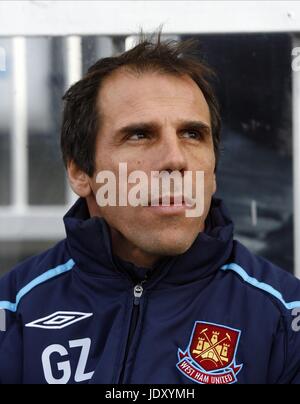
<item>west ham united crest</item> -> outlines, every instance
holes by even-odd
[[[243,364],[236,365],[236,357],[241,331],[212,323],[202,322],[195,322],[194,328],[191,336],[190,343],[186,351],[178,350],[178,355],[179,361],[176,366],[180,372],[190,379],[200,384],[231,384],[237,382],[237,374],[241,371]]]

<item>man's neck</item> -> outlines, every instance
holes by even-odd
[[[155,264],[159,261],[160,257],[145,253],[135,246],[130,242],[119,232],[115,229],[110,227],[112,242],[113,253],[125,261],[131,262],[138,267],[153,268]]]
[[[153,268],[155,264],[159,261],[161,257],[146,253],[130,242],[117,230],[109,226],[112,240],[112,245],[113,253],[125,261],[130,262],[139,267],[149,268]],[[94,195],[89,195],[86,199],[89,211],[91,217],[99,216],[99,208],[97,205]]]

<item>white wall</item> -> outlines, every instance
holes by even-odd
[[[5,1],[1,0],[0,5],[0,35],[132,35],[141,26],[147,30],[152,30],[162,23],[166,24],[164,32],[173,34],[192,33],[266,32],[300,32],[300,3],[296,1],[253,1],[249,0],[225,1],[198,0],[178,1],[81,1]]]

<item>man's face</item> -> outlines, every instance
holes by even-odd
[[[100,185],[96,183],[96,175],[103,170],[111,170],[118,179],[120,162],[127,163],[128,176],[132,171],[139,170],[145,172],[150,180],[152,171],[180,171],[183,176],[185,171],[193,171],[193,186],[195,190],[195,172],[199,170],[204,172],[204,214],[200,217],[186,217],[184,209],[141,206],[114,206],[98,207],[95,213],[105,218],[114,234],[118,234],[136,248],[147,254],[161,256],[182,254],[189,249],[200,231],[204,231],[204,222],[209,210],[212,196],[216,189],[214,169],[215,159],[211,127],[209,108],[201,91],[194,81],[187,76],[177,76],[148,72],[137,76],[130,72],[120,69],[104,81],[99,96],[98,107],[101,112],[101,127],[97,138],[95,155],[96,169],[91,185],[95,195]],[[189,122],[202,122],[204,128],[197,132]],[[120,129],[131,125],[130,132]],[[146,130],[141,124],[147,124]],[[129,184],[128,190],[134,186]]]

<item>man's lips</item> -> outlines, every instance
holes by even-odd
[[[172,208],[181,207],[189,208],[194,207],[195,203],[192,199],[187,196],[179,195],[167,195],[157,198],[149,198],[148,205],[148,207],[174,207]]]

